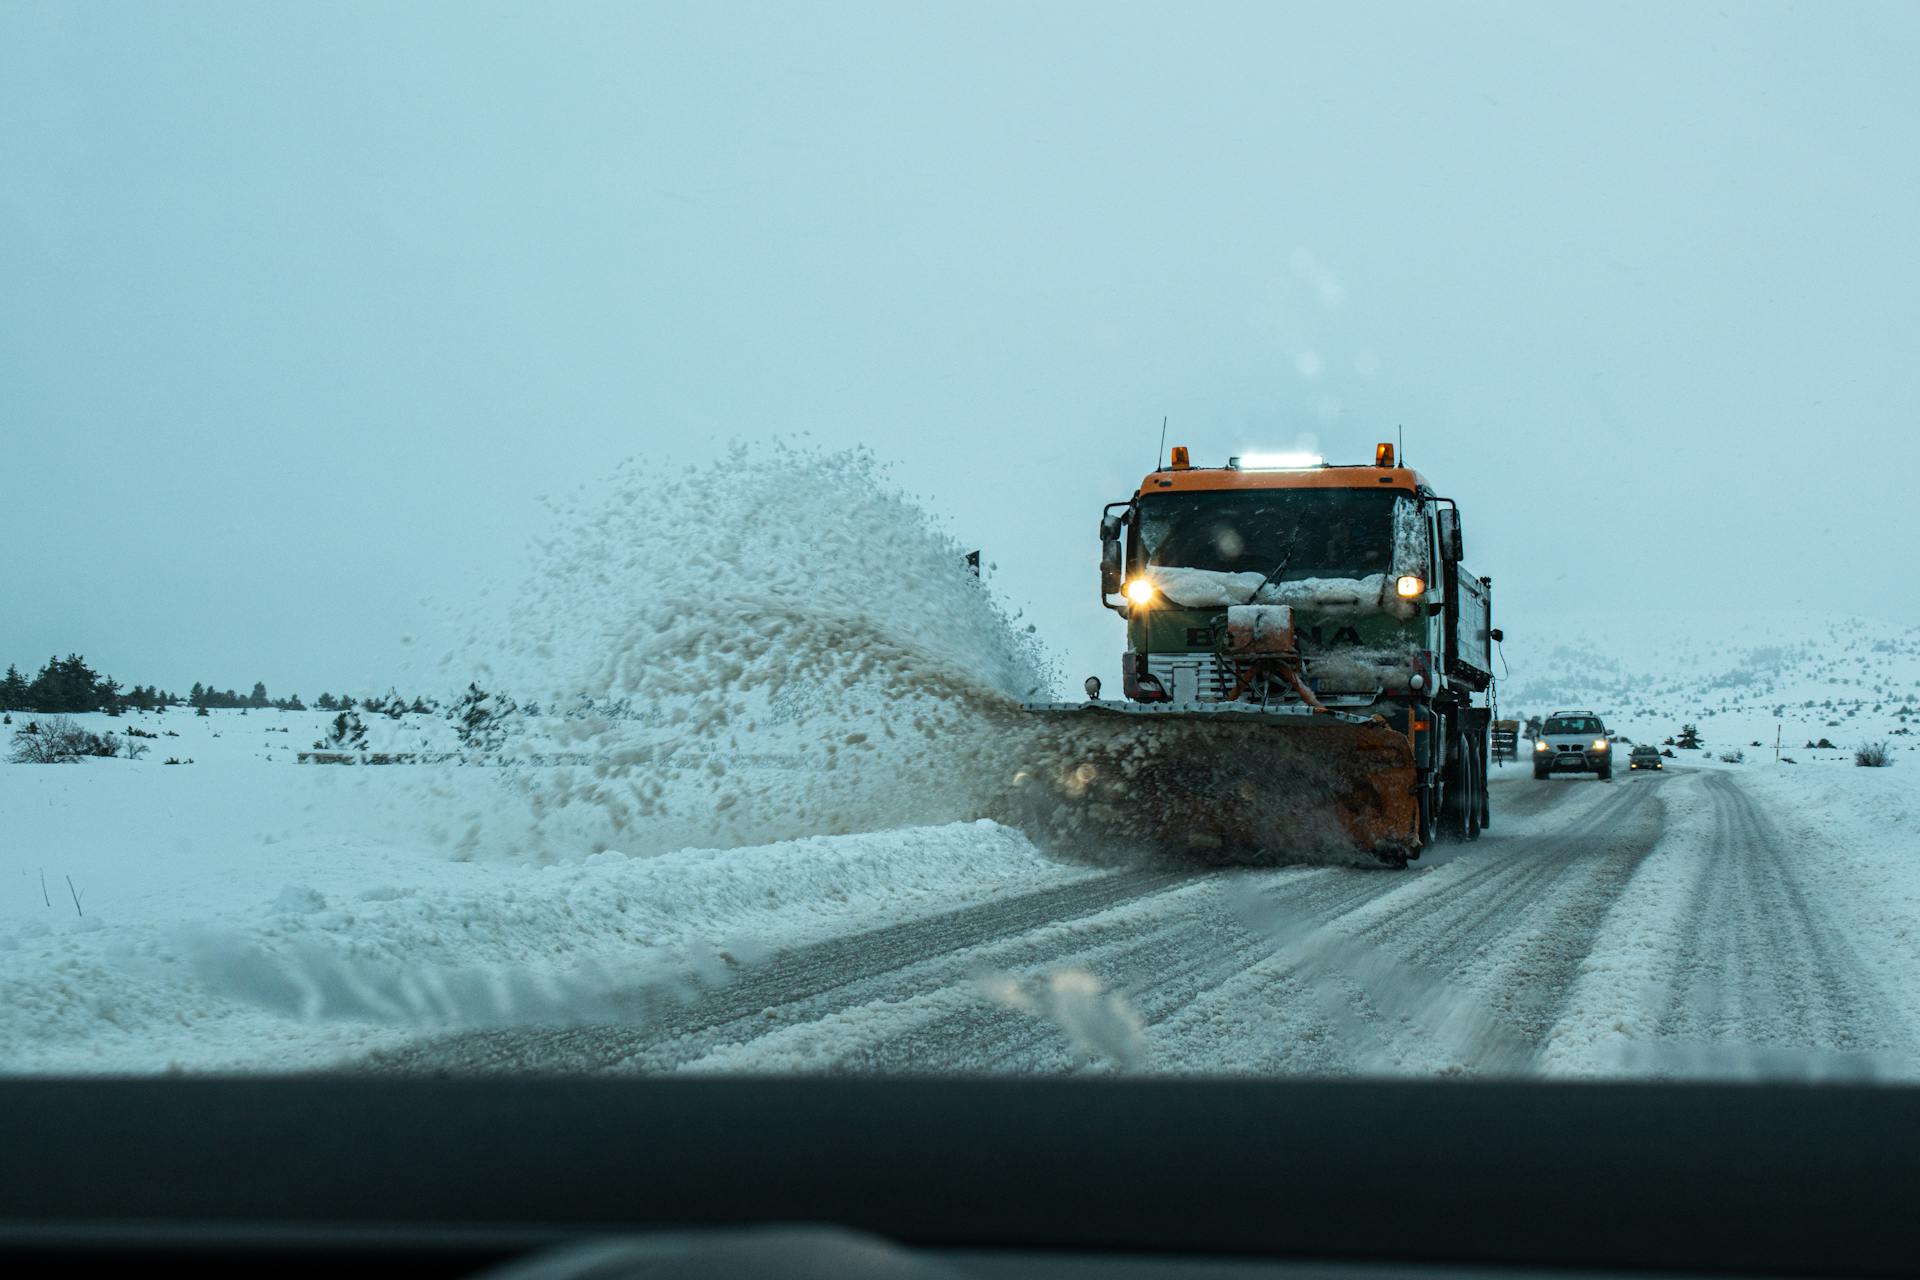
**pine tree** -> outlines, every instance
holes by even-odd
[[[1677,738],[1675,745],[1682,749],[1695,750],[1702,746],[1698,730],[1694,724],[1684,724]]]
[[[257,681],[254,686],[247,700],[247,705],[254,708],[263,708],[269,705],[268,693],[264,682]]]
[[[205,687],[197,680],[192,686],[188,698],[189,705],[197,709],[204,709],[206,693]]]
[[[498,750],[504,743],[507,727],[504,721],[518,709],[513,701],[503,695],[492,695],[470,682],[469,688],[449,713],[458,736],[464,746],[486,751]]]
[[[358,716],[350,711],[344,711],[336,715],[328,730],[327,738],[314,742],[315,750],[364,750],[367,745],[366,731]]]
[[[3,679],[0,679],[0,711],[28,710],[27,702],[29,683],[14,665],[10,664]]]
[[[331,693],[324,691],[315,702],[315,708],[326,711],[337,710],[338,704]]]

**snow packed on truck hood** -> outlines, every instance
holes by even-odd
[[[1144,574],[1169,602],[1191,608],[1221,607],[1251,603],[1292,605],[1300,608],[1327,609],[1378,604],[1386,597],[1386,574],[1374,574],[1359,578],[1324,577],[1265,583],[1260,573],[1235,573],[1171,566],[1149,566]]]

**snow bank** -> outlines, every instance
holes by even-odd
[[[564,866],[452,861],[378,831],[381,790],[406,795],[405,771],[274,767],[233,762],[224,770],[103,762],[66,767],[0,766],[0,807],[9,822],[0,928],[0,1071],[148,1072],[173,1068],[283,1070],[325,1065],[441,1027],[633,1020],[638,996],[674,999],[723,981],[770,951],[964,906],[1010,890],[1063,882],[1085,873],[1050,863],[1016,832],[985,822],[636,857],[609,851]],[[81,894],[81,915],[67,896],[69,875]]]

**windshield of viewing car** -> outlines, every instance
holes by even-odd
[[[1139,500],[1139,534],[1148,562],[1156,566],[1267,574],[1286,562],[1276,581],[1322,577],[1359,578],[1387,571],[1391,566],[1395,493],[1387,490],[1289,488],[1149,494]]]
[[[1920,221],[1920,5],[1211,1],[1197,22],[1161,3],[380,3],[31,0],[0,13],[0,1075],[362,1072],[392,1075],[898,1075],[1920,1079],[1920,599],[1899,573],[1920,449],[1912,418]],[[1659,770],[1613,759],[1606,728],[1664,748]]]

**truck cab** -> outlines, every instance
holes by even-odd
[[[1243,454],[1215,467],[1195,466],[1186,448],[1174,448],[1169,465],[1147,475],[1132,498],[1109,505],[1102,518],[1101,602],[1128,623],[1121,675],[1125,698],[1145,711],[1253,706],[1274,716],[1317,716],[1388,727],[1406,738],[1419,810],[1417,848],[1446,830],[1466,839],[1477,835],[1488,816],[1485,789],[1491,679],[1490,581],[1465,570],[1459,510],[1419,473],[1398,464],[1392,444],[1380,444],[1371,465],[1331,465],[1315,455]]]

